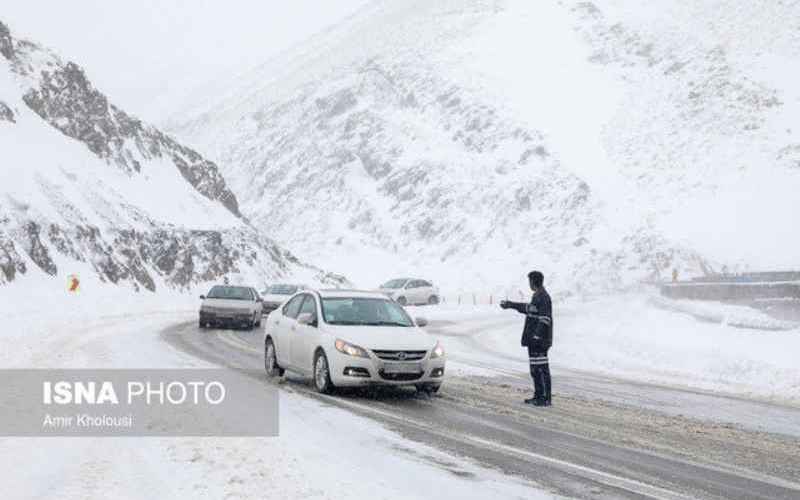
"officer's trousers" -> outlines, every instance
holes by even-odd
[[[551,380],[548,357],[548,349],[539,347],[528,346],[528,350],[530,367],[530,371],[534,385],[534,398],[550,402],[551,398]]]

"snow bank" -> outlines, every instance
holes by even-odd
[[[697,319],[694,315],[657,306],[648,294],[626,294],[599,298],[568,299],[554,306],[555,340],[550,356],[554,372],[564,369],[577,370],[627,379],[798,403],[800,399],[800,366],[797,362],[797,354],[800,350],[800,329],[785,331],[771,331],[740,328],[734,325],[763,319],[758,311],[745,312],[737,308],[724,308],[712,314],[730,313],[726,322],[716,323]],[[516,313],[489,306],[459,306],[449,305],[414,312],[440,322],[431,326],[459,337],[444,338],[445,346],[455,356],[473,356],[482,352],[484,361],[501,367],[527,371],[527,355],[518,344],[524,318]],[[463,339],[464,335],[471,338],[469,345]]]
[[[729,304],[712,301],[673,300],[658,296],[654,296],[650,299],[655,306],[668,310],[688,314],[698,319],[743,328],[762,330],[792,330],[800,328],[800,324],[795,322],[776,319],[758,310],[746,306]]]

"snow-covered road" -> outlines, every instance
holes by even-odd
[[[800,445],[800,409],[792,405],[690,389],[685,384],[653,385],[642,377],[626,380],[597,371],[575,369],[566,351],[578,349],[575,320],[563,314],[553,359],[557,405],[542,412],[519,403],[530,392],[523,352],[517,347],[520,318],[487,308],[455,310],[443,306],[412,311],[432,319],[430,332],[446,341],[449,357],[447,382],[437,398],[425,399],[409,391],[348,392],[331,398],[317,395],[302,381],[291,377],[279,382],[281,430],[278,438],[0,438],[0,468],[4,487],[12,498],[351,498],[545,498],[557,495],[585,498],[796,498],[800,492],[800,463],[796,451]],[[202,368],[219,365],[261,369],[261,335],[259,331],[197,330],[193,299],[182,296],[130,302],[107,296],[54,300],[44,315],[38,301],[14,301],[15,306],[0,309],[5,320],[0,365],[5,368]],[[583,346],[591,351],[608,338],[600,330],[597,342]],[[255,387],[271,383],[261,376],[251,379]],[[646,340],[640,340],[639,349],[646,351]],[[656,362],[651,373],[661,373]]]
[[[498,364],[484,357],[480,363],[456,353],[449,379],[438,398],[420,398],[411,390],[348,391],[333,397],[317,395],[304,381],[291,377],[278,383],[286,393],[324,403],[326,411],[345,410],[380,423],[413,442],[429,444],[450,455],[466,457],[474,463],[544,487],[553,492],[571,497],[684,498],[698,495],[703,498],[789,498],[800,493],[800,464],[792,451],[800,444],[798,424],[800,409],[744,400],[731,400],[735,414],[753,415],[766,409],[778,415],[783,423],[775,425],[792,435],[758,432],[755,420],[744,416],[740,426],[714,420],[722,414],[709,412],[700,418],[659,411],[658,398],[688,399],[685,408],[693,401],[703,406],[715,406],[721,396],[659,387],[607,379],[596,382],[587,374],[570,374],[571,388],[560,395],[554,408],[542,412],[520,403],[528,384],[498,356]],[[193,321],[171,326],[162,332],[164,339],[182,351],[225,366],[253,369],[263,364],[260,332],[219,330],[199,331]],[[487,377],[474,374],[484,372],[502,376]],[[620,391],[617,395],[611,385],[619,383]],[[593,390],[605,382],[605,391]],[[624,394],[636,394],[623,402]],[[261,378],[253,383],[267,383]]]
[[[415,442],[373,420],[355,416],[350,409],[332,407],[325,402],[286,389],[280,396],[280,436],[273,438],[178,437],[174,438],[0,438],[0,476],[5,498],[22,499],[170,499],[205,498],[355,499],[372,498],[398,499],[439,498],[552,498],[535,483],[484,467],[478,463],[438,449],[433,443]],[[175,325],[183,325],[195,312],[175,309],[181,298],[157,299],[142,304],[115,304],[113,296],[86,301],[76,297],[74,303],[58,301],[43,315],[36,302],[17,302],[14,307],[0,308],[4,320],[3,339],[6,348],[0,354],[0,367],[12,368],[206,368],[212,365],[206,360],[171,347],[159,334]]]

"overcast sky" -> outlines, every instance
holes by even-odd
[[[83,66],[94,83],[116,103],[135,115],[156,122],[167,119],[169,114],[180,107],[188,90],[206,87],[211,83],[254,67],[279,52],[348,16],[368,0],[294,0],[290,1],[268,0],[72,0],[64,1],[42,0],[4,0],[0,17],[16,35],[33,39],[53,49],[62,56]]]

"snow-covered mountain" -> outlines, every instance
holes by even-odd
[[[721,265],[758,267],[798,265],[793,215],[800,212],[800,133],[790,122],[798,116],[800,36],[792,21],[800,18],[797,2],[770,3],[678,1],[655,5],[625,0],[553,2],[462,0],[393,2],[377,0],[346,22],[323,33],[231,85],[228,93],[176,119],[169,128],[217,160],[248,217],[306,258],[322,260],[370,286],[393,274],[424,274],[454,287],[501,286],[516,282],[532,267],[543,268],[564,289],[614,287],[653,277],[665,277],[676,267],[685,277]]]
[[[291,274],[324,281],[340,279],[303,263],[252,227],[240,213],[239,204],[215,164],[157,129],[134,118],[109,102],[105,95],[93,87],[82,69],[32,42],[12,36],[5,24],[0,23],[0,224],[0,285],[41,273],[52,276],[79,273],[95,275],[105,282],[152,290],[163,284],[177,289],[239,273],[255,284]]]

